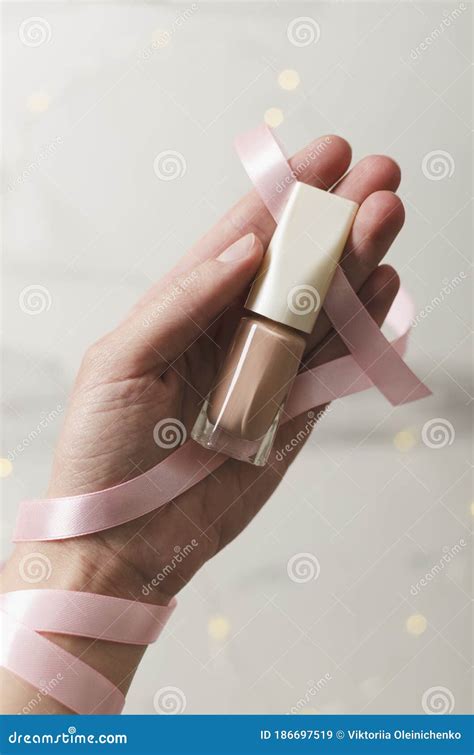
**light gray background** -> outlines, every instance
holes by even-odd
[[[232,147],[233,136],[260,121],[268,108],[280,108],[284,118],[277,132],[290,153],[318,134],[336,132],[351,140],[355,160],[370,152],[389,152],[402,166],[407,223],[389,256],[424,316],[414,330],[407,360],[435,392],[429,400],[393,410],[376,390],[336,403],[262,514],[237,541],[204,569],[179,597],[179,607],[160,641],[149,650],[128,696],[126,713],[154,713],[154,694],[165,685],[180,688],[188,713],[287,712],[303,698],[302,712],[350,713],[423,712],[422,695],[441,699],[441,709],[464,713],[470,709],[469,529],[472,519],[469,428],[471,387],[469,370],[471,233],[471,8],[468,3],[284,3],[201,3],[183,24],[175,21],[192,3],[4,3],[3,195],[5,228],[4,417],[3,456],[13,458],[13,472],[3,480],[3,550],[6,556],[18,500],[44,492],[60,420],[46,417],[65,402],[84,348],[116,323],[142,292],[249,187]],[[178,150],[187,165],[185,175],[172,181],[159,181],[153,169],[155,156],[164,150]],[[286,564],[293,555],[308,552],[319,560],[320,578],[297,584],[288,577]],[[300,47],[288,40],[287,26],[298,17],[310,17],[319,24],[320,39]],[[25,46],[18,35],[21,22],[39,16],[51,27],[51,38],[37,47]],[[458,554],[415,597],[410,588],[457,546]],[[433,449],[423,441],[422,428],[435,417],[447,432]],[[47,305],[41,314],[31,315],[20,294],[29,286],[43,287],[35,306]],[[285,92],[277,82],[282,69],[296,69],[302,81],[296,89]],[[156,29],[172,30],[168,46],[150,49]],[[422,171],[425,155],[444,152]],[[464,6],[449,26],[442,21]],[[311,684],[325,678],[316,694]],[[451,291],[440,301],[443,286]]]

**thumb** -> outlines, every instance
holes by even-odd
[[[129,317],[118,329],[121,343],[121,357],[128,362],[132,361],[135,368],[145,369],[154,368],[164,369],[184,352],[249,285],[259,266],[263,255],[262,243],[254,234],[250,233],[235,242],[214,258],[209,258],[194,269],[163,287],[158,284],[155,295],[148,294],[143,304],[136,307]]]

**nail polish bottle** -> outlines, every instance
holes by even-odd
[[[193,428],[192,438],[207,448],[259,466],[267,462],[285,403],[299,368],[308,337],[314,326],[346,242],[358,207],[356,203],[297,181],[293,188],[290,197],[255,278],[244,306],[246,311],[239,324],[231,346]]]

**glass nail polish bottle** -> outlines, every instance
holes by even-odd
[[[237,459],[261,466],[267,462],[278,426],[284,412],[284,406],[299,368],[308,337],[314,326],[346,242],[358,207],[356,203],[302,183],[296,182],[282,217],[272,238],[245,304],[246,311],[239,324],[232,343],[193,428],[192,438],[205,447]]]

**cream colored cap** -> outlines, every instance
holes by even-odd
[[[324,301],[337,265],[347,240],[358,207],[356,203],[298,181],[294,186],[284,212],[270,243],[253,283],[245,304],[246,308],[265,317],[307,333],[311,332]]]

